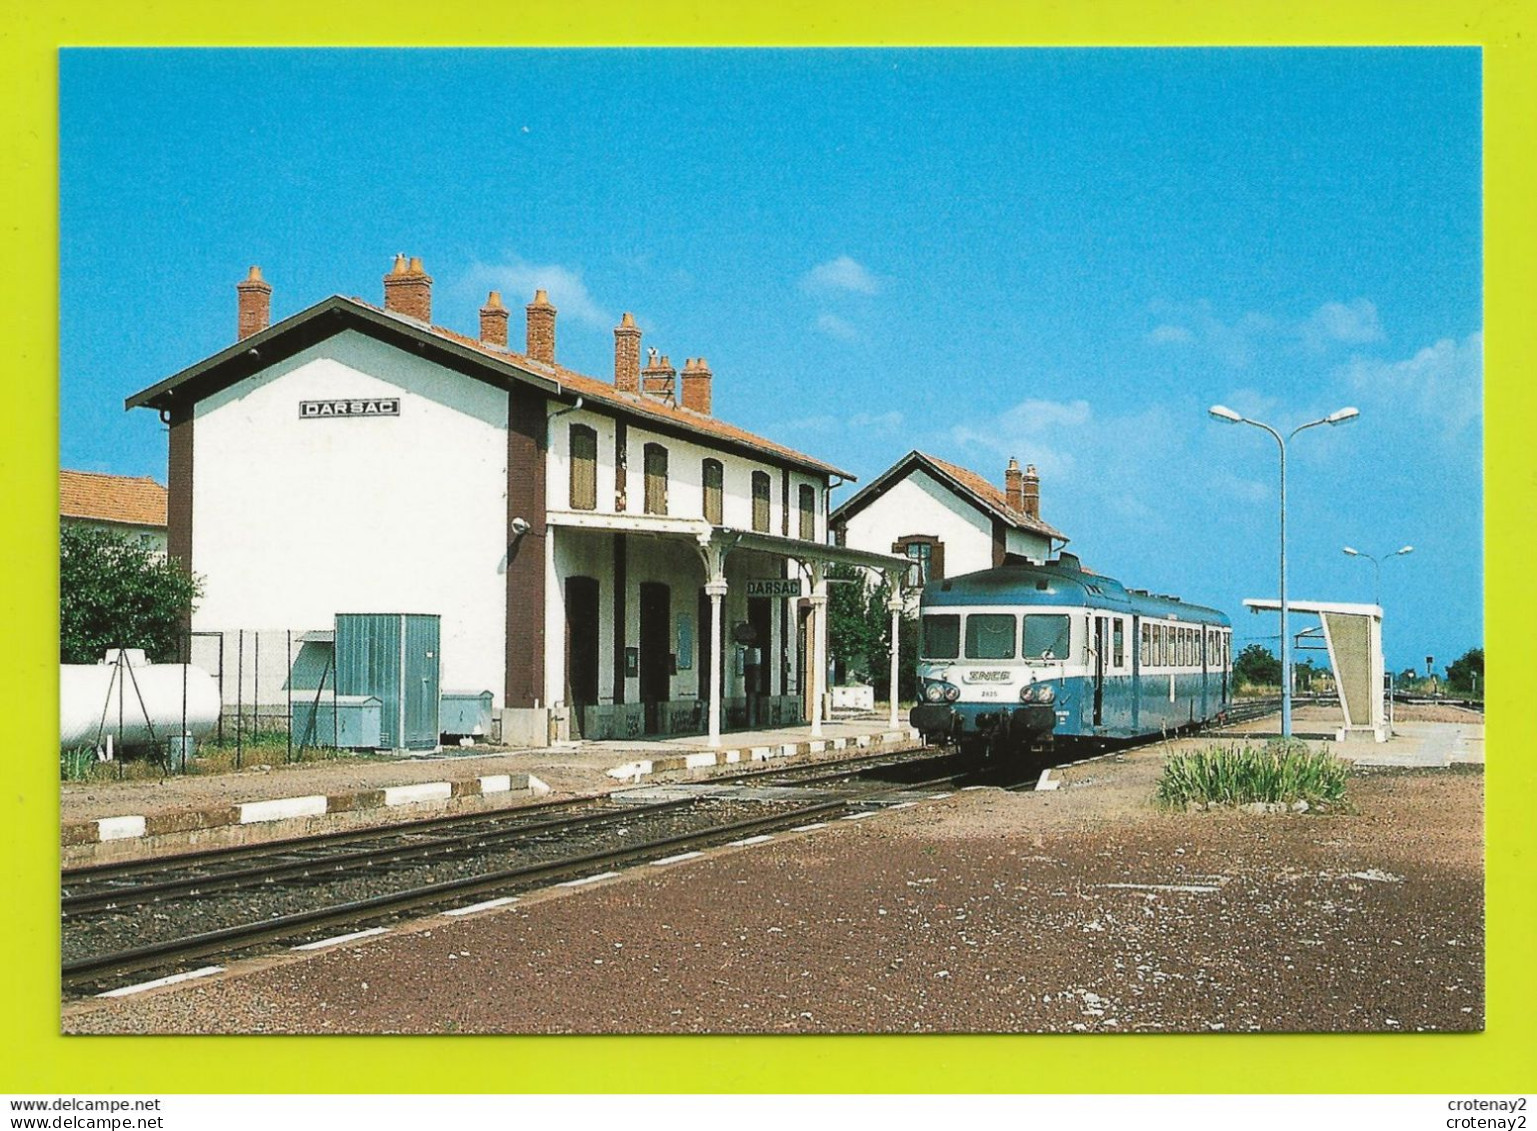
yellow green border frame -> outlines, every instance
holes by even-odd
[[[8,401],[0,444],[5,585],[0,590],[0,680],[6,732],[0,823],[9,898],[0,947],[4,1090],[12,1092],[383,1092],[530,1091],[655,1092],[1516,1092],[1537,1090],[1537,818],[1537,762],[1518,735],[1531,710],[1516,688],[1533,678],[1530,552],[1537,486],[1530,455],[1537,368],[1534,352],[1534,140],[1537,136],[1537,10],[1531,1],[1408,3],[1338,0],[1155,2],[867,3],[814,0],[746,8],[700,0],[487,5],[483,0],[443,0],[383,14],[377,0],[273,0],[255,7],[163,0],[141,11],[115,0],[11,3],[0,16],[0,168],[4,168],[6,279],[0,368]],[[915,45],[1181,46],[1474,45],[1483,49],[1485,111],[1486,433],[1486,643],[1490,666],[1487,791],[1487,1031],[1465,1035],[571,1038],[61,1038],[58,1033],[56,693],[57,307],[57,49],[66,46],[462,46]]]

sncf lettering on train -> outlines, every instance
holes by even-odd
[[[400,398],[350,398],[346,399],[300,401],[299,406],[300,419],[316,419],[400,416]]]

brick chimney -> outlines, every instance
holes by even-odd
[[[237,284],[237,340],[241,340],[265,329],[270,325],[270,303],[272,286],[263,280],[260,267],[254,265],[249,268],[248,277]]]
[[[640,352],[641,330],[636,326],[632,313],[625,312],[618,327],[614,329],[615,347],[614,383],[617,390],[637,394],[640,390]]]
[[[681,404],[685,408],[707,416],[711,413],[712,374],[705,357],[687,360],[681,375]]]
[[[502,349],[507,349],[510,313],[503,305],[499,291],[492,290],[489,294],[487,302],[480,310],[480,340],[483,344]]]
[[[425,273],[420,257],[412,257],[408,260],[404,254],[398,254],[391,272],[384,277],[385,299],[385,309],[431,325],[431,288],[433,279]]]
[[[1023,474],[1015,458],[1011,456],[1004,477],[1006,501],[1011,510],[1023,513],[1024,509],[1023,480]]]
[[[1023,497],[1023,512],[1031,518],[1040,519],[1039,478],[1036,467],[1028,464],[1024,472],[1022,493]]]
[[[676,371],[671,365],[669,359],[665,354],[658,358],[656,349],[652,348],[649,352],[647,365],[641,372],[641,392],[647,396],[667,402],[674,402]]]
[[[555,364],[555,326],[557,309],[550,303],[545,289],[537,289],[533,302],[526,307],[527,314],[526,335],[528,357],[552,366]]]

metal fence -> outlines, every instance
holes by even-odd
[[[185,634],[180,649],[180,660],[207,673],[217,683],[221,709],[212,742],[218,747],[233,750],[236,767],[241,766],[249,749],[260,749],[263,757],[272,757],[280,746],[285,760],[295,761],[305,747],[332,746],[338,732],[334,637],[331,630],[236,630],[196,631]]]

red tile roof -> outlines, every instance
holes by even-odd
[[[855,477],[839,468],[730,424],[721,419],[639,394],[620,391],[610,382],[573,371],[559,365],[550,365],[513,350],[496,347],[442,326],[425,326],[413,319],[409,322],[453,343],[474,349],[492,358],[511,363],[532,373],[547,376],[584,398],[613,406],[635,415],[651,418],[678,427],[754,448],[853,481]],[[389,316],[394,313],[354,296],[348,300]]]
[[[990,506],[1012,519],[1016,525],[1024,529],[1061,538],[1061,534],[1042,520],[1028,515],[1010,506],[1005,492],[977,473],[928,454],[919,452],[922,457],[953,478],[962,486],[980,498]]]
[[[100,473],[60,470],[60,513],[62,517],[164,528],[167,524],[167,489],[149,477],[129,477]]]

